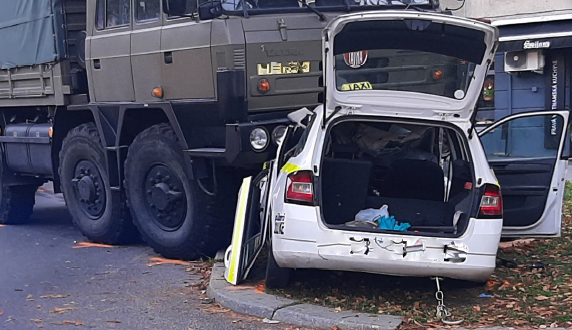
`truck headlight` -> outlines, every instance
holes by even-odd
[[[268,133],[266,129],[259,127],[258,127],[254,129],[253,130],[250,135],[250,141],[252,148],[256,151],[263,151],[267,146],[269,141],[268,137]]]
[[[277,145],[279,145],[282,141],[282,137],[283,139],[286,130],[286,126],[282,125],[280,125],[275,128],[272,133],[272,141]]]

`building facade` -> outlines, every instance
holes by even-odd
[[[484,86],[477,119],[482,122],[492,122],[511,114],[530,111],[555,110],[570,110],[572,64],[572,1],[568,0],[466,0],[463,6],[463,1],[453,0],[443,0],[440,7],[452,10],[453,14],[466,17],[490,19],[500,30],[500,41],[499,50]]]

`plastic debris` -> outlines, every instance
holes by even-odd
[[[390,216],[388,208],[388,205],[384,205],[379,209],[369,209],[361,210],[355,217],[355,221],[348,222],[346,225],[353,226],[364,226],[362,227],[371,226],[372,223],[378,228],[384,230],[405,231],[412,226],[408,223],[403,223],[399,224],[395,219],[394,216]]]
[[[379,228],[383,230],[405,231],[411,227],[412,226],[408,223],[403,223],[399,224],[395,219],[394,216],[387,217],[383,217],[378,219]]]
[[[281,322],[277,320],[273,320],[266,318],[264,318],[263,321],[263,323],[272,324],[277,324]]]
[[[493,298],[493,296],[491,295],[482,293],[482,294],[479,295],[479,298]]]
[[[357,221],[364,221],[371,222],[383,217],[389,217],[388,205],[384,205],[379,209],[374,209],[372,208],[359,211],[355,217],[356,222]]]

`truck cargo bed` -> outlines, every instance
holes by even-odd
[[[87,94],[86,73],[79,60],[77,46],[81,37],[81,32],[86,29],[86,2],[81,0],[52,0],[41,4],[32,0],[30,6],[15,6],[13,0],[0,0],[0,6],[7,9],[0,16],[0,35],[5,34],[7,38],[2,38],[3,46],[0,52],[0,107],[60,106],[72,103],[67,95],[80,94]],[[79,99],[87,100],[87,96]],[[42,24],[36,23],[42,20]]]

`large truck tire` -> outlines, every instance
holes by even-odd
[[[1,184],[0,193],[0,224],[19,224],[27,222],[32,214],[35,201],[35,196],[38,186],[34,185],[8,186]]]
[[[151,127],[140,133],[130,147],[125,165],[125,184],[131,213],[143,239],[158,253],[167,258],[193,260],[203,257],[214,256],[216,252],[230,242],[239,181],[231,179],[227,180],[220,179],[219,182],[224,182],[224,188],[219,189],[215,196],[208,195],[201,189],[196,181],[189,178],[182,147],[179,143],[176,135],[169,124],[163,123]]]
[[[130,242],[136,237],[136,231],[133,225],[125,202],[125,198],[111,192],[104,151],[97,128],[94,123],[86,123],[72,129],[65,138],[60,153],[60,164],[59,173],[61,181],[61,186],[67,206],[75,225],[85,237],[94,242],[109,244],[118,244]]]

